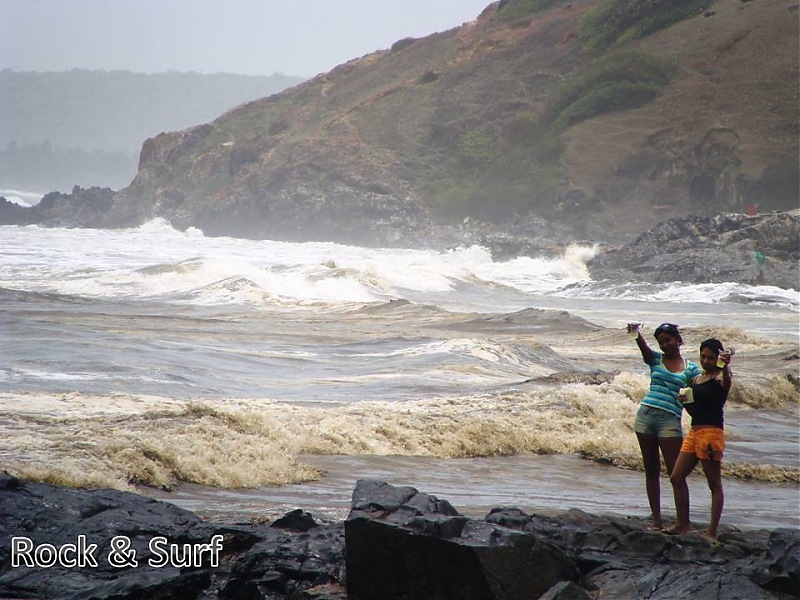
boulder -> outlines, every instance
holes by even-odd
[[[351,597],[361,600],[444,598],[524,600],[539,597],[560,581],[578,579],[579,571],[562,550],[544,538],[486,522],[468,519],[462,516],[448,503],[409,487],[399,488],[377,481],[358,481],[354,492],[351,511],[345,523],[347,587]]]
[[[752,573],[754,579],[765,588],[797,597],[800,597],[800,535],[797,530],[779,529],[772,532],[769,539],[766,556],[754,565]]]

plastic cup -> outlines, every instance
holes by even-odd
[[[644,324],[641,322],[631,322],[627,324],[627,334],[634,338],[638,337],[640,328]]]
[[[728,350],[721,353],[716,362],[716,366],[721,369],[725,367],[726,362],[722,360],[721,355],[723,354],[727,354],[731,356],[732,357],[735,353],[735,349],[733,348],[729,348]]]

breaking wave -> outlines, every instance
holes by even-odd
[[[127,488],[138,485],[165,488],[184,482],[227,488],[248,488],[311,481],[324,475],[301,459],[303,455],[405,455],[453,459],[528,454],[575,454],[628,469],[641,469],[641,458],[632,427],[639,400],[645,391],[646,377],[625,373],[604,384],[523,385],[497,392],[398,403],[375,401],[333,405],[294,405],[266,400],[187,402],[161,398],[120,395],[108,397],[71,394],[58,399],[33,395],[25,397],[0,396],[0,408],[24,401],[26,410],[1,411],[0,429],[8,442],[0,458],[0,467],[27,478],[78,486]],[[726,475],[774,482],[800,482],[800,470],[791,459],[769,464],[726,462]],[[747,397],[753,390],[744,388],[735,402],[754,405],[761,401]],[[790,411],[796,408],[797,394],[785,391]],[[749,435],[732,431],[732,439]]]

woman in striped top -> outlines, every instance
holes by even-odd
[[[680,351],[683,340],[676,325],[665,323],[655,329],[654,336],[661,351],[655,351],[650,348],[640,332],[635,338],[644,362],[650,366],[650,387],[639,408],[634,428],[642,454],[646,481],[646,489],[653,520],[652,529],[663,529],[660,501],[660,486],[661,464],[659,449],[666,466],[667,473],[671,474],[679,453],[683,439],[681,424],[682,406],[678,398],[680,388],[688,387],[690,381],[701,372],[697,364],[684,359]]]

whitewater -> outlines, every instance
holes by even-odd
[[[513,505],[527,510],[567,508],[647,515],[641,461],[632,427],[636,408],[647,387],[647,368],[624,328],[627,321],[643,321],[648,332],[665,320],[681,325],[686,340],[684,356],[696,361],[699,341],[713,335],[735,348],[735,386],[726,411],[725,523],[741,527],[799,526],[800,418],[798,411],[798,290],[736,283],[694,285],[592,280],[587,265],[598,247],[578,244],[543,257],[495,261],[488,249],[476,246],[436,250],[360,247],[329,243],[295,243],[207,237],[199,230],[178,231],[158,219],[135,229],[102,230],[1,226],[0,239],[0,467],[16,475],[68,485],[130,489],[174,502],[212,518],[265,518],[297,506],[335,519],[344,516],[355,479],[375,477],[449,498],[463,513],[479,515],[492,506]],[[708,511],[708,491],[697,473],[689,483],[700,522]],[[669,515],[671,496],[666,478],[662,484],[662,502]]]

